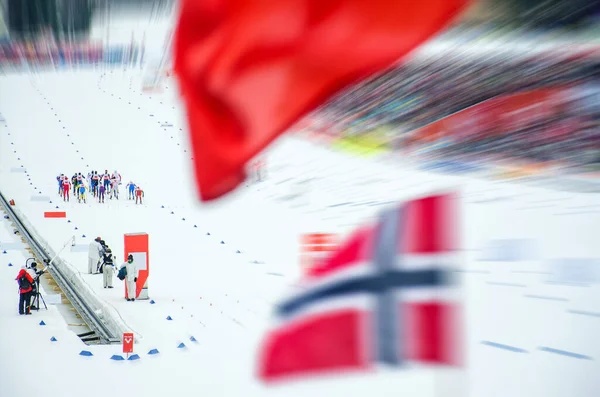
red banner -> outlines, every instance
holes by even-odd
[[[133,256],[138,274],[136,284],[136,299],[148,299],[148,286],[147,282],[149,275],[149,235],[146,233],[132,233],[124,235],[124,260],[127,261],[127,259],[130,254]],[[125,297],[128,297],[127,292],[127,283],[124,283],[125,287],[124,291]]]
[[[423,143],[431,143],[444,138],[460,141],[505,135],[520,131],[546,122],[562,114],[569,100],[566,89],[558,88],[554,89],[541,89],[525,92],[500,96],[483,102],[432,123],[411,133],[413,140]],[[547,128],[545,136],[556,135],[557,124]],[[563,121],[561,131],[572,130],[572,128],[566,126],[573,123]]]

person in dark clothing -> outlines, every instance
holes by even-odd
[[[34,281],[32,284],[32,291],[30,292],[31,298],[30,310],[37,310],[36,303],[36,296],[38,292],[39,283],[39,279],[45,270],[37,268],[37,263],[33,262],[30,266],[31,270],[29,273],[32,277]],[[38,302],[39,305],[39,299]]]
[[[19,314],[22,315],[26,314],[27,315],[31,314],[30,308],[31,294],[33,290],[33,279],[24,266],[23,266],[20,271],[16,279],[19,285],[19,291],[20,295],[19,304]]]
[[[103,256],[102,273],[103,271],[103,284],[104,288],[113,288],[113,280],[112,280],[115,268],[113,260],[115,258],[112,253],[112,251],[107,245],[106,250]]]
[[[93,195],[95,198],[98,194],[98,189],[100,178],[100,177],[97,172],[98,171],[93,171],[92,180],[92,189]]]
[[[100,185],[100,186],[98,189],[98,202],[100,203],[104,203],[106,189],[105,185]]]
[[[73,194],[76,195],[77,191],[77,185],[78,187],[77,180],[77,174],[74,174],[72,178],[71,179],[73,190]]]

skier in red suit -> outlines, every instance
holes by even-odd
[[[71,186],[69,181],[67,177],[66,179],[63,180],[63,190],[62,188],[63,193],[63,197],[64,201],[70,201],[70,188]]]
[[[138,200],[139,200],[139,204],[143,204],[142,201],[144,194],[143,190],[138,186],[136,186],[135,191],[135,196],[136,204],[138,204]]]

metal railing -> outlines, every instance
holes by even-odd
[[[88,326],[99,338],[101,343],[107,344],[120,342],[123,332],[131,332],[128,328],[120,319],[114,308],[110,307],[98,297],[85,282],[77,270],[71,265],[60,258],[56,252],[46,243],[22,214],[7,201],[0,191],[0,206],[4,207],[6,212],[20,234],[27,242],[36,257],[48,264],[47,270],[55,281],[66,297]]]

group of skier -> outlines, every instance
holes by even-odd
[[[66,174],[61,174],[56,177],[58,185],[58,194],[65,202],[70,200],[71,191],[77,199],[79,203],[87,203],[87,195],[90,191],[92,195],[99,203],[104,203],[107,196],[110,199],[119,199],[119,187],[122,183],[121,175],[115,170],[112,174],[105,170],[105,172],[100,174],[96,171],[91,171],[85,176],[81,173],[75,173],[70,179]],[[142,204],[144,193],[140,187],[130,181],[126,186],[129,200],[135,200],[137,204]]]

